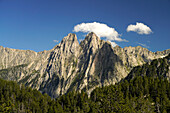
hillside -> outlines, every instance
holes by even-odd
[[[102,112],[109,113],[113,112],[135,113],[168,113],[170,110],[170,83],[167,79],[166,75],[167,71],[166,72],[167,66],[167,60],[166,60],[169,56],[162,59],[158,59],[157,62],[161,62],[162,67],[159,71],[159,67],[157,67],[157,73],[159,73],[159,76],[155,76],[155,71],[152,71],[144,76],[145,71],[144,69],[140,71],[141,74],[138,73],[138,71],[132,71],[137,69],[135,68],[142,69],[138,67],[134,68],[128,76],[131,76],[132,72],[134,77],[128,77],[128,80],[123,80],[116,84],[94,89],[89,98],[88,97],[87,93],[82,91],[81,93],[72,91],[55,99],[51,99],[47,94],[42,94],[34,88],[34,90],[28,87],[21,86],[16,83],[12,81],[7,81],[0,79],[0,112],[23,112],[54,113],[66,113],[70,112],[93,113],[104,113]],[[153,60],[150,64],[148,69],[155,70],[156,63]],[[146,64],[140,67],[145,67]],[[161,70],[166,70],[164,71]]]
[[[144,76],[155,77],[162,78],[160,77],[167,78],[167,80],[170,80],[170,53],[169,55],[163,58],[156,59],[151,62],[149,62],[141,66],[134,67],[132,70],[125,79],[127,80],[131,80],[132,79],[136,76]]]

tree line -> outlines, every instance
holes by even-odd
[[[97,88],[91,93],[90,97],[88,97],[87,93],[83,92],[79,92],[71,91],[66,94],[59,97],[55,99],[51,99],[47,94],[41,94],[38,90],[27,87],[20,85],[13,81],[7,81],[0,78],[0,112],[23,113],[82,113],[139,113],[170,113],[170,83],[165,75],[169,71],[167,67],[169,61],[169,57],[165,57],[167,58],[155,60],[149,64],[142,66],[134,68],[127,78],[116,84],[108,86]]]

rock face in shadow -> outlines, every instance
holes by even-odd
[[[161,78],[168,78],[166,79],[170,81],[170,53],[169,55],[163,58],[155,59],[154,60],[143,65],[134,67],[128,75],[126,76],[124,80],[128,80],[129,81],[131,80],[137,76],[146,76],[156,78],[156,77]]]
[[[122,48],[118,46],[113,48],[109,42],[101,40],[92,32],[87,35],[83,41],[79,45],[76,35],[71,33],[64,37],[60,44],[57,45],[52,49],[48,51],[38,52],[27,50],[21,50],[5,48],[0,45],[0,77],[7,80],[12,80],[16,81],[21,84],[35,88],[39,90],[43,93],[47,93],[54,98],[73,90],[79,91],[83,90],[89,93],[95,88],[98,87],[117,83],[123,78],[125,78],[132,69],[133,67],[137,66],[142,65],[155,59],[163,57],[170,53],[170,49],[160,52],[152,52],[145,48],[139,46],[135,47],[128,47]]]

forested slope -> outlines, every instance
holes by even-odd
[[[127,78],[119,83],[113,85],[97,88],[92,92],[89,98],[87,94],[82,91],[81,93],[75,92],[70,92],[55,99],[51,99],[47,94],[42,95],[39,91],[31,89],[31,88],[19,85],[16,83],[11,81],[7,81],[0,79],[0,112],[13,112],[44,113],[48,112],[51,113],[74,112],[85,113],[91,112],[95,113],[96,112],[101,113],[105,112],[110,113],[114,112],[135,113],[150,113],[154,112],[159,113],[170,113],[170,83],[165,75],[169,72],[169,56],[165,57],[166,58],[156,60],[150,63],[143,66],[134,68]],[[142,67],[147,67],[145,69]]]
[[[156,59],[151,62],[149,62],[141,66],[134,67],[132,70],[125,79],[128,80],[130,80],[136,76],[146,76],[144,75],[151,77],[168,78],[166,79],[170,80],[170,53],[169,55],[163,58]]]
[[[42,113],[50,112],[48,113],[77,112],[101,112],[99,113],[106,112],[124,112],[128,113],[132,112],[136,113],[145,112],[163,112],[168,113],[170,110],[170,83],[166,79],[162,79],[144,76],[144,77],[139,76],[135,78],[129,82],[125,81],[119,84],[108,86],[101,88],[96,88],[92,93],[90,98],[88,98],[87,94],[83,92],[79,93],[74,92],[70,92],[67,94],[60,97],[53,101],[48,95],[42,95],[39,91],[29,88],[21,87],[13,82],[8,82],[0,79],[0,112],[35,112],[39,113],[44,112]]]

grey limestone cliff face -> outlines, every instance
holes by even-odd
[[[39,90],[43,93],[47,93],[54,98],[73,90],[78,91],[84,90],[90,93],[94,88],[107,85],[114,84],[127,76],[134,66],[141,65],[151,61],[151,60],[163,57],[169,54],[170,50],[166,50],[161,52],[152,52],[145,48],[139,47],[128,47],[122,48],[118,46],[113,48],[109,42],[101,40],[92,32],[87,35],[83,41],[79,45],[76,35],[71,33],[64,37],[60,44],[57,45],[52,49],[48,51],[38,52],[27,50],[21,50],[5,48],[0,45],[0,77],[4,79],[17,81],[18,83],[35,88]]]
[[[80,53],[80,47],[79,43],[75,34],[69,34],[68,36],[64,37],[64,38],[59,45],[56,46],[50,54],[50,56],[48,60],[48,62],[45,73],[44,74],[45,79],[44,79],[42,84],[41,85],[41,91],[45,92],[49,94],[54,97],[56,97],[62,94],[66,93],[70,86],[77,72],[77,67],[78,57]]]

